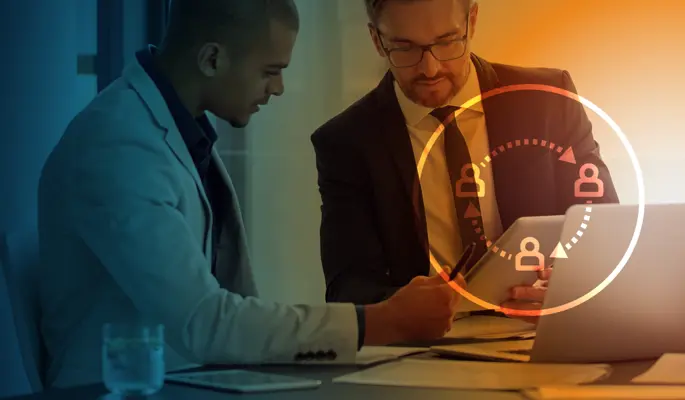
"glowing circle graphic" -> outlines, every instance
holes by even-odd
[[[539,84],[520,84],[497,88],[472,98],[461,105],[451,116],[449,121],[445,121],[437,128],[428,141],[417,164],[418,177],[420,181],[426,160],[432,148],[444,130],[444,126],[459,115],[466,109],[490,97],[510,92],[525,91],[540,91],[557,94],[571,99],[589,108],[603,119],[612,129],[620,139],[630,157],[636,176],[638,191],[638,213],[635,228],[630,242],[624,255],[616,267],[601,283],[581,297],[562,305],[546,309],[532,310],[511,309],[492,304],[473,295],[453,281],[449,281],[449,276],[443,269],[429,249],[430,263],[437,273],[446,280],[453,289],[470,301],[486,309],[491,309],[515,316],[537,316],[553,314],[571,309],[591,299],[607,287],[623,269],[632,255],[640,235],[644,219],[645,199],[645,191],[643,174],[636,155],[626,136],[616,122],[600,108],[585,98],[577,94],[557,87]]]

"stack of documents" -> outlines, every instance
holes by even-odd
[[[600,364],[582,365],[503,363],[465,361],[402,359],[346,375],[334,379],[333,383],[345,383],[428,388],[499,390],[520,390],[555,385],[570,385],[594,382],[607,376],[611,370],[609,365]]]
[[[429,348],[415,347],[403,347],[381,346],[364,346],[357,354],[355,362],[355,365],[370,365],[376,363],[398,359],[402,357],[429,351]]]
[[[463,344],[436,346],[430,348],[433,352],[440,355],[464,358],[464,357],[476,359],[487,360],[526,362],[530,362],[530,356],[534,343],[533,339],[525,340],[500,341],[490,342],[485,342],[470,344]]]
[[[462,318],[457,320],[452,324],[452,329],[443,337],[451,339],[499,339],[522,338],[530,338],[535,336],[535,325],[521,320],[506,317],[474,315]]]

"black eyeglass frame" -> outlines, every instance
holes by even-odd
[[[426,45],[418,45],[414,44],[409,48],[417,48],[422,50],[420,57],[416,63],[409,65],[403,65],[399,66],[394,63],[391,56],[392,52],[401,51],[407,51],[407,49],[398,48],[388,49],[382,41],[383,35],[377,26],[372,26],[378,36],[380,45],[387,57],[390,63],[396,68],[410,68],[420,64],[428,50],[437,61],[449,61],[461,58],[466,53],[469,30],[469,17],[466,20],[466,29],[465,33],[462,37],[444,42],[439,42]],[[463,51],[459,56],[443,59],[437,57],[433,51],[433,47],[437,45],[443,45],[447,43],[453,43],[457,42],[464,42]]]

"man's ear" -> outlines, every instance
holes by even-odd
[[[369,33],[370,36],[378,54],[382,57],[386,56],[376,28],[370,23],[368,23],[367,26]]]
[[[478,16],[479,6],[477,1],[474,1],[473,5],[471,7],[469,15],[469,38],[472,40],[476,31],[476,28]]]
[[[212,77],[216,75],[218,71],[228,68],[231,61],[228,52],[224,47],[217,43],[206,43],[201,46],[197,54],[197,64],[200,71],[205,77]]]

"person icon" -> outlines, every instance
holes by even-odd
[[[575,191],[575,197],[580,198],[593,198],[602,197],[604,193],[604,187],[603,182],[599,178],[599,170],[594,164],[588,163],[580,166],[579,177],[575,182],[574,193]],[[589,169],[591,173],[588,177],[587,172]],[[582,185],[586,186],[585,190],[582,189]],[[586,188],[589,186],[595,190]]]
[[[520,247],[520,251],[515,258],[515,267],[517,271],[538,271],[544,269],[545,259],[544,255],[540,251],[540,245],[538,240],[533,237],[526,237],[521,242]],[[534,264],[529,265],[531,257],[534,261]],[[529,250],[529,244],[533,244],[533,248]]]
[[[456,196],[461,198],[466,197],[483,197],[485,194],[485,182],[480,177],[480,169],[476,164],[468,163],[461,168],[461,178],[456,181]],[[472,176],[466,175],[469,170],[473,171]]]

